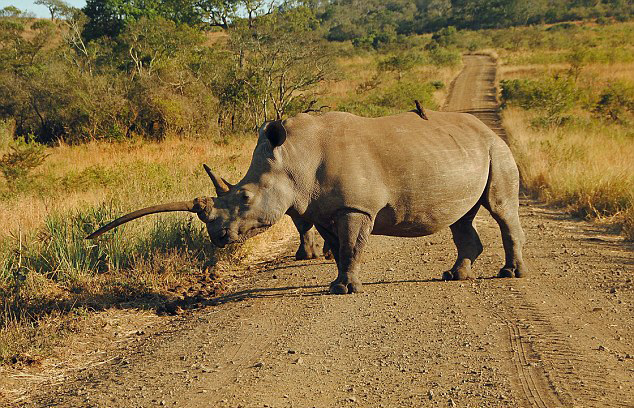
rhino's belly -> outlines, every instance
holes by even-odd
[[[471,191],[462,191],[462,194],[429,200],[405,199],[384,206],[376,215],[372,234],[405,237],[416,237],[430,235],[449,226],[457,221],[476,205],[480,198],[484,189],[484,183],[480,186],[471,186]]]
[[[403,222],[396,224],[383,223],[379,221],[379,223],[375,222],[372,234],[375,235],[394,236],[399,237],[419,237],[433,234],[443,228],[443,226],[428,224],[430,223]]]
[[[421,213],[408,219],[396,220],[394,214],[392,207],[385,207],[376,216],[372,233],[374,235],[380,235],[404,237],[417,237],[429,235],[449,226],[459,219],[462,215],[457,212],[451,217],[437,217],[432,214]]]

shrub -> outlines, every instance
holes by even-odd
[[[377,89],[370,93],[366,99],[361,101],[356,94],[351,101],[339,105],[337,109],[368,117],[375,117],[393,114],[414,109],[414,100],[419,100],[425,108],[436,109],[437,105],[433,98],[433,93],[437,88],[431,83],[426,83],[401,81],[385,89]]]
[[[379,61],[378,68],[379,72],[396,72],[399,81],[402,80],[403,74],[411,70],[416,66],[422,63],[422,59],[420,55],[411,51],[405,53],[405,52],[392,55]]]
[[[617,81],[610,84],[601,94],[598,101],[595,106],[594,111],[599,117],[617,122],[625,122],[628,115],[634,114],[634,86],[621,81]]]
[[[439,80],[434,80],[436,81],[431,81],[429,84],[434,88],[437,90],[443,89],[445,88],[445,84],[443,81]]]
[[[9,188],[13,191],[20,190],[28,182],[30,173],[37,167],[43,163],[47,156],[45,152],[45,147],[34,141],[32,134],[27,142],[24,137],[19,137],[9,145],[10,151],[2,156],[0,160],[0,169],[8,183]]]
[[[533,124],[548,125],[560,125],[564,119],[564,113],[572,108],[577,98],[577,92],[571,79],[562,77],[555,77],[538,80],[528,80],[518,79],[501,81],[500,85],[502,90],[502,95],[503,103],[515,102],[524,109],[528,110],[533,109],[540,111],[543,115]]]
[[[461,59],[461,55],[459,51],[440,47],[432,49],[429,53],[430,62],[434,65],[441,67],[448,66],[455,66],[460,63]]]
[[[576,47],[567,55],[566,59],[570,66],[569,73],[572,78],[576,81],[585,65],[588,63],[589,55],[588,50],[584,48],[580,47]]]
[[[414,100],[419,100],[423,105],[431,108],[435,106],[432,95],[435,88],[428,83],[412,82],[400,82],[373,97],[372,100],[376,105],[403,110],[408,110],[413,109],[412,105]]]
[[[432,35],[432,40],[435,45],[442,47],[446,47],[457,44],[458,39],[457,29],[453,26],[449,26],[441,29]]]
[[[13,141],[14,127],[14,120],[0,120],[0,151],[4,151],[4,150],[8,149],[9,144]]]

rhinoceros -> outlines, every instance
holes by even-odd
[[[525,239],[519,218],[519,175],[517,166],[507,144],[483,123],[471,114],[426,111],[426,121],[413,111],[384,117],[366,118],[343,112],[331,112],[319,115],[300,114],[285,120],[268,121],[262,125],[249,169],[242,180],[232,187],[209,171],[212,180],[221,194],[146,208],[124,216],[103,227],[87,238],[92,238],[122,223],[147,214],[164,211],[188,211],[196,213],[206,225],[211,241],[218,247],[241,241],[266,230],[287,214],[307,226],[314,225],[331,249],[338,269],[338,276],[330,285],[330,293],[344,294],[362,291],[362,283],[359,277],[361,255],[371,234],[402,237],[425,237],[449,226],[457,249],[457,259],[449,271],[442,273],[445,280],[471,279],[475,277],[471,267],[484,248],[472,223],[481,205],[489,211],[500,227],[506,260],[498,275],[502,277],[522,277],[528,274],[522,258],[522,249]]]

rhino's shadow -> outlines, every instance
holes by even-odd
[[[287,286],[247,289],[238,291],[217,297],[204,302],[205,305],[214,306],[235,302],[239,302],[250,299],[283,298],[323,296],[340,296],[330,294],[328,285],[299,285],[295,286]],[[364,286],[403,284],[406,283],[437,283],[443,281],[440,279],[407,279],[403,280],[383,280],[372,282],[364,282]]]

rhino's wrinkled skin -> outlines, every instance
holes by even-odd
[[[527,272],[522,260],[523,233],[518,216],[518,199],[519,179],[517,167],[508,147],[495,133],[470,114],[427,111],[428,121],[412,112],[378,118],[365,118],[342,112],[332,112],[317,116],[301,114],[284,121],[269,122],[262,126],[251,164],[244,178],[224,194],[207,203],[199,216],[206,224],[211,240],[219,246],[243,240],[271,226],[286,214],[307,225],[314,224],[331,248],[338,267],[338,277],[331,285],[331,292],[341,294],[360,291],[359,261],[369,234],[409,237],[428,235],[450,226],[459,256],[450,271],[444,274],[445,280],[474,278],[471,265],[482,251],[482,246],[472,221],[481,205],[487,208],[500,226],[506,257],[505,263],[499,274],[503,277],[525,276]]]

